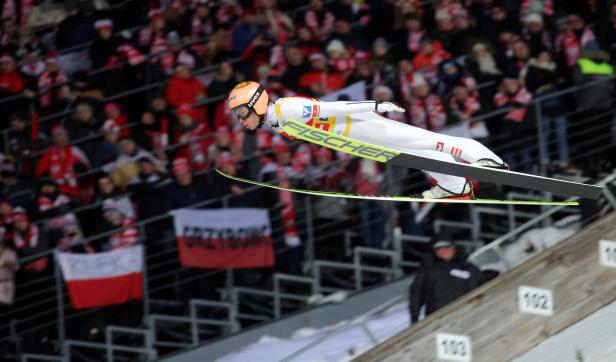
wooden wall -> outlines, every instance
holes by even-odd
[[[473,361],[508,361],[616,299],[616,269],[599,266],[598,243],[600,239],[616,240],[616,213],[612,213],[550,249],[438,311],[425,320],[404,331],[355,359],[356,362],[379,361],[395,362],[437,361],[435,336],[437,332],[467,335],[471,337]],[[554,315],[550,317],[519,313],[518,309],[517,290],[522,285],[551,289],[554,297]]]

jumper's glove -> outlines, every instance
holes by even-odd
[[[405,109],[398,106],[390,102],[376,102],[375,106],[375,110],[378,112],[405,112]]]

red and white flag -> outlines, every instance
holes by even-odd
[[[141,299],[143,293],[142,282],[143,260],[143,245],[137,245],[119,249],[108,252],[83,254],[67,253],[55,253],[67,285],[73,308],[78,309],[98,307],[124,303],[130,300]]]
[[[204,268],[243,268],[272,267],[274,263],[273,246],[269,216],[266,209],[248,208],[232,208],[228,209],[214,209],[204,210],[182,209],[173,211],[175,229],[181,266],[185,267]]]

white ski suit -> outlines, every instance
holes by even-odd
[[[473,163],[481,159],[490,159],[498,163],[504,163],[501,159],[486,147],[480,143],[472,139],[444,135],[385,118],[375,113],[376,109],[381,112],[402,111],[390,102],[378,103],[371,101],[356,102],[350,101],[324,102],[309,98],[297,97],[284,97],[269,105],[266,119],[266,123],[273,127],[277,132],[283,132],[279,125],[283,123],[285,119],[293,119],[323,130],[358,140],[420,156],[446,161],[455,162],[455,156],[466,162]],[[440,187],[453,193],[459,193],[463,191],[466,180],[462,177],[453,176],[434,172],[425,172],[431,177],[435,179]]]

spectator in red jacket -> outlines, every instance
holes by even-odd
[[[192,105],[196,102],[204,100],[207,94],[207,90],[201,81],[194,77],[190,69],[186,64],[178,63],[175,67],[175,72],[172,78],[168,83],[166,91],[168,103],[172,108],[176,109],[184,104]],[[204,109],[201,108],[197,109],[193,109],[194,118],[200,122],[206,122]]]
[[[443,49],[441,43],[427,36],[424,36],[421,41],[419,51],[413,60],[414,69],[422,71],[429,81],[433,80],[436,75],[437,67],[442,61],[450,59],[451,57],[450,53]]]
[[[420,75],[416,75],[413,80],[412,87],[412,92],[410,118],[412,125],[432,131],[437,131],[446,127],[447,123],[447,114],[443,103],[439,96],[431,92],[430,87],[424,78]]]
[[[327,59],[323,54],[315,53],[310,56],[309,58],[312,69],[312,71],[301,76],[299,80],[299,85],[302,87],[311,91],[312,95],[318,97],[323,96],[336,90],[342,88],[346,85],[346,81],[344,77],[337,73],[329,72],[327,68]]]
[[[2,55],[0,58],[0,97],[7,95],[16,94],[21,92],[24,90],[25,84],[18,72],[15,66],[15,59],[10,55]]]
[[[40,177],[45,174],[48,174],[50,178],[58,184],[60,192],[73,197],[78,197],[80,192],[77,175],[80,170],[82,171],[90,167],[89,161],[85,154],[77,147],[69,144],[69,139],[67,131],[61,126],[55,126],[52,132],[55,144],[44,153],[35,170],[35,176]]]

